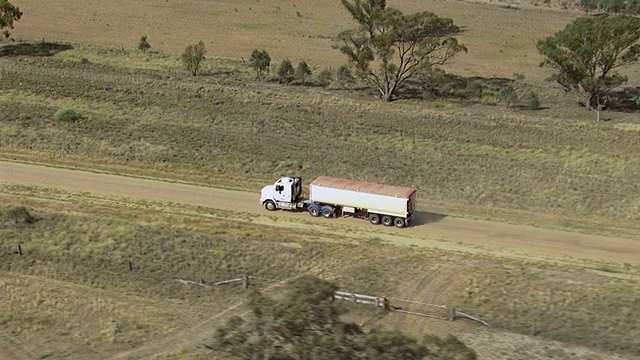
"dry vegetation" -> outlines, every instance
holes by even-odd
[[[337,2],[326,6],[322,2],[218,1],[63,1],[48,7],[35,0],[14,1],[26,13],[13,33],[17,38],[54,40],[59,42],[16,42],[0,47],[0,157],[110,170],[255,190],[280,174],[298,173],[307,178],[330,175],[419,187],[423,209],[531,223],[637,236],[640,217],[640,122],[635,109],[605,113],[604,123],[544,80],[549,71],[541,68],[533,42],[560,29],[579,14],[547,8],[548,3],[511,6],[449,2],[389,1],[406,11],[429,10],[451,18],[466,30],[460,38],[471,50],[445,68],[462,82],[475,81],[487,89],[483,98],[468,97],[463,86],[441,98],[417,86],[411,99],[385,104],[375,101],[367,90],[257,83],[244,61],[254,47],[268,49],[276,64],[282,59],[305,60],[317,70],[345,62],[331,47],[330,36],[351,25]],[[445,324],[390,316],[372,319],[372,325],[408,329],[415,333],[454,333],[481,347],[484,358],[573,358],[579,354],[592,357],[640,356],[640,326],[633,314],[640,305],[639,269],[629,265],[594,264],[586,268],[573,265],[522,261],[445,251],[392,247],[377,239],[339,238],[335,235],[232,221],[239,215],[217,210],[99,198],[35,188],[0,187],[0,326],[0,349],[27,357],[83,358],[117,354],[151,343],[142,357],[157,353],[204,358],[210,353],[178,341],[173,348],[154,341],[169,336],[187,338],[187,328],[242,301],[244,293],[236,287],[210,288],[177,284],[173,278],[220,280],[246,273],[281,281],[306,272],[336,281],[348,290],[452,304],[488,320],[498,330],[492,341],[479,342],[487,333],[468,323]],[[186,45],[204,39],[209,56],[199,77],[192,78],[182,69],[177,55]],[[496,95],[507,84],[519,92],[536,91],[545,109],[534,111],[504,107]],[[495,345],[510,332],[536,337],[545,351]],[[76,122],[55,122],[53,114],[61,108],[73,108],[83,116]],[[154,52],[142,53],[132,49],[141,35],[148,35]],[[18,222],[23,205],[35,221]],[[628,69],[633,87],[640,82],[637,69]],[[17,244],[23,246],[24,256],[15,254]]]
[[[612,268],[594,272],[562,264],[526,263],[488,256],[391,246],[376,239],[344,238],[317,230],[312,234],[284,228],[233,221],[234,214],[202,208],[102,198],[36,188],[3,186],[0,199],[6,204],[22,200],[35,220],[30,223],[4,217],[0,235],[3,239],[1,297],[4,307],[0,321],[6,334],[34,356],[79,357],[126,352],[163,337],[180,339],[180,333],[243,300],[243,289],[233,286],[207,288],[182,285],[173,279],[204,280],[206,285],[247,273],[270,280],[256,280],[255,285],[267,291],[277,291],[279,282],[302,274],[312,274],[338,282],[345,290],[452,305],[489,321],[495,328],[600,351],[638,356],[640,329],[632,314],[640,298],[637,267]],[[382,316],[362,310],[358,316],[372,326],[396,326],[416,332],[440,335],[452,333],[465,337],[486,336],[485,330],[472,323],[460,322],[449,326],[399,315]],[[196,350],[176,341],[169,351],[187,355],[206,354],[205,349]],[[548,342],[549,349],[562,354],[562,347]],[[160,351],[152,348],[136,355],[144,357]],[[22,246],[22,257],[14,251],[18,244]],[[198,345],[208,341],[205,331]]]
[[[297,86],[289,87],[251,81],[251,72],[240,63],[208,61],[208,76],[193,78],[181,73],[176,56],[125,52],[77,47],[50,57],[10,57],[3,62],[0,107],[4,115],[0,136],[2,153],[59,163],[131,164],[165,176],[203,182],[215,182],[214,175],[235,174],[259,185],[281,174],[297,172],[308,178],[326,174],[419,187],[423,201],[455,202],[483,208],[514,209],[573,217],[635,228],[640,213],[636,179],[640,178],[638,131],[640,127],[634,114],[615,113],[616,120],[595,123],[591,114],[576,109],[576,114],[559,110],[523,111],[456,100],[402,101],[389,105],[374,101],[367,92]],[[83,115],[80,121],[69,123],[55,121],[53,115],[59,108],[73,108]],[[141,57],[147,59],[151,65],[133,69]],[[543,103],[554,101],[550,95],[542,99]],[[75,60],[90,57],[89,62]]]

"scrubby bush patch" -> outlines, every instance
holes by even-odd
[[[82,117],[80,113],[73,109],[69,108],[62,108],[55,112],[54,117],[55,121],[70,122],[74,122],[80,120]]]
[[[10,205],[5,207],[0,210],[0,216],[2,220],[17,223],[32,223],[36,221],[35,217],[33,217],[25,206],[14,205]]]

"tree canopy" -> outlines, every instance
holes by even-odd
[[[358,23],[359,27],[342,32],[336,36],[334,47],[346,55],[356,70],[356,75],[375,86],[384,101],[391,101],[408,79],[415,77],[422,72],[431,70],[434,65],[441,65],[466,48],[453,36],[461,31],[454,23],[452,19],[440,17],[431,12],[423,12],[407,15],[396,9],[386,7],[386,1],[376,0],[356,0],[352,3],[342,0],[344,6]]]
[[[319,360],[384,359],[398,359],[451,358],[454,353],[458,359],[476,359],[475,353],[454,337],[443,340],[434,337],[429,339],[434,351],[430,350],[428,346],[398,332],[390,331],[366,331],[356,324],[344,322],[341,317],[346,311],[336,302],[331,300],[337,286],[311,276],[303,276],[287,284],[288,288],[282,298],[275,300],[264,296],[258,292],[253,292],[249,297],[249,307],[252,314],[244,318],[236,316],[228,320],[226,324],[218,329],[211,348],[237,359],[315,359]]]
[[[254,49],[251,54],[249,62],[250,66],[256,71],[256,77],[258,80],[262,79],[263,73],[267,72],[268,73],[271,61],[271,58],[266,50],[262,50]]]
[[[10,33],[7,29],[14,29],[13,22],[19,20],[23,14],[18,7],[13,5],[7,0],[0,0],[0,30],[3,30],[4,37],[9,37]]]
[[[340,0],[345,8],[358,23],[367,31],[372,35],[375,29],[375,20],[386,7],[386,0],[354,0],[353,4],[346,0]]]
[[[580,7],[588,13],[588,14],[598,10],[607,14],[619,14],[636,15],[640,14],[640,0],[580,0]]]
[[[187,47],[182,55],[182,61],[187,70],[192,74],[190,75],[196,76],[200,68],[202,62],[205,58],[205,52],[206,54],[205,46],[203,41],[200,41],[196,44],[187,46]]]
[[[558,70],[550,79],[556,81],[567,91],[574,91],[584,98],[585,106],[591,109],[597,108],[611,90],[625,83],[628,78],[613,70],[623,66],[638,62],[640,51],[640,19],[631,17],[619,16],[603,16],[599,17],[583,17],[577,19],[563,30],[537,43],[538,52],[547,58],[540,64]]]

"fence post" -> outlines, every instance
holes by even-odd
[[[357,299],[355,293],[350,294],[352,295],[352,298],[354,306],[357,305]]]
[[[389,310],[390,308],[389,300],[385,297],[383,297],[383,309],[385,310]]]
[[[246,290],[249,286],[249,276],[246,274],[244,274],[242,279],[243,281],[243,286]]]
[[[449,307],[449,321],[454,321],[456,316],[456,312],[455,308],[451,307],[450,309]]]
[[[18,245],[17,248],[18,251],[16,252],[20,255],[18,256],[22,256],[23,252],[22,254],[22,250],[21,245]]]

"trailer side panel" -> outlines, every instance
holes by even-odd
[[[408,214],[412,210],[413,204],[409,205],[409,199],[415,194],[416,190],[411,188],[401,187],[365,182],[325,177],[319,177],[310,184],[310,200],[314,202],[364,209],[372,213],[383,214],[406,218]]]

